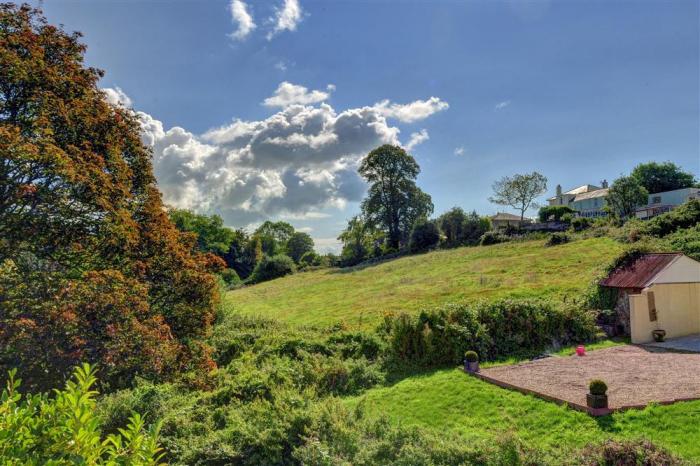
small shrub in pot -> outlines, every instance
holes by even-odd
[[[588,407],[596,409],[608,407],[607,388],[607,384],[603,381],[598,379],[594,379],[589,384],[589,394],[587,394],[587,403]]]
[[[465,351],[464,365],[465,363],[465,370],[469,372],[479,372],[479,361],[478,354],[474,351]]]

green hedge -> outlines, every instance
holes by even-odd
[[[472,305],[464,304],[451,304],[429,311],[424,311],[418,316],[400,315],[386,317],[382,328],[388,335],[391,357],[398,362],[428,366],[437,366],[461,362],[465,349],[477,350],[481,360],[491,360],[513,356],[529,356],[539,353],[548,347],[586,341],[594,338],[596,331],[594,314],[572,306],[556,305],[548,301],[503,299],[495,302]]]

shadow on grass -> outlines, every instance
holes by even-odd
[[[599,428],[603,431],[609,433],[616,433],[621,432],[622,429],[618,426],[615,420],[612,415],[607,415],[603,416],[597,417],[594,418]]]

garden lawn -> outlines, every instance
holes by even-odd
[[[436,306],[448,302],[506,297],[531,297],[576,298],[614,257],[622,251],[622,245],[609,238],[591,238],[553,247],[544,247],[544,241],[513,242],[483,247],[465,247],[404,257],[372,265],[343,269],[327,269],[301,273],[229,292],[226,297],[227,307],[243,314],[279,318],[295,324],[332,324],[341,321],[352,327],[372,327],[378,323],[385,312],[400,311],[414,312],[422,308]]]
[[[598,418],[536,398],[498,387],[467,375],[459,369],[447,369],[409,377],[392,386],[369,390],[365,395],[346,399],[347,405],[354,406],[362,401],[370,415],[384,414],[397,423],[420,426],[442,432],[449,430],[463,437],[466,442],[478,440],[491,440],[510,433],[522,439],[527,445],[541,447],[556,455],[568,453],[589,443],[609,438],[646,438],[693,462],[700,462],[700,401],[685,402],[667,406],[651,406],[643,410],[634,410]]]

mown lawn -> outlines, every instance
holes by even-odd
[[[330,324],[342,321],[351,326],[369,327],[375,325],[386,311],[412,311],[454,301],[506,297],[575,297],[588,286],[599,270],[606,266],[623,248],[620,244],[609,238],[592,238],[554,247],[544,247],[544,241],[515,242],[485,247],[467,247],[405,257],[370,266],[345,269],[328,269],[298,274],[230,292],[226,296],[228,307],[243,314],[280,318],[295,324]]]
[[[467,375],[458,369],[447,369],[409,377],[389,387],[372,389],[362,396],[346,399],[350,406],[364,403],[370,415],[382,414],[399,423],[430,428],[440,432],[451,431],[463,437],[465,442],[477,440],[492,440],[507,434],[514,434],[528,445],[540,447],[557,454],[566,454],[589,443],[611,438],[646,438],[693,462],[700,462],[700,401],[685,402],[667,406],[651,406],[643,410],[634,410],[598,418],[510,390],[503,389]]]

